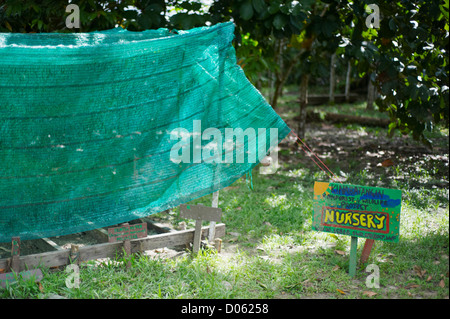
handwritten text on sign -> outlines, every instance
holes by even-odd
[[[312,227],[314,230],[385,241],[392,242],[398,242],[399,238],[401,199],[401,191],[390,189],[361,186],[332,183],[316,182],[314,186],[314,205],[313,223]]]
[[[114,242],[135,239],[140,238],[147,237],[147,223],[139,223],[141,224],[125,225],[113,228],[108,228],[108,236],[109,242]]]

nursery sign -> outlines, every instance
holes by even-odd
[[[314,196],[312,226],[313,230],[365,238],[390,242],[399,242],[401,199],[401,190],[352,185],[336,183],[315,182],[314,189]]]

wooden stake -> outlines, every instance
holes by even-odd
[[[75,264],[79,264],[79,246],[77,245],[71,244],[70,251],[70,263]]]
[[[210,243],[214,242],[215,234],[215,229],[216,223],[215,221],[211,221],[210,223],[209,232],[209,236],[208,240]],[[218,205],[219,191],[217,191],[213,193],[212,202],[212,207],[214,208],[218,208]]]
[[[365,263],[367,262],[371,252],[374,242],[374,240],[372,239],[367,239],[366,238],[365,243],[361,256],[360,261],[361,263]]]
[[[354,277],[356,273],[357,255],[357,245],[358,237],[352,236],[351,239],[350,257],[349,274],[352,277]]]
[[[193,252],[197,254],[200,248],[201,241],[202,225],[202,220],[196,220],[195,227],[194,237],[193,248]]]
[[[11,270],[17,273],[21,272],[20,271],[20,237],[12,237],[11,260],[11,264],[10,266]]]

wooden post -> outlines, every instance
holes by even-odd
[[[354,277],[356,273],[357,253],[357,245],[358,237],[352,235],[351,240],[350,256],[349,275],[352,277]]]
[[[361,263],[365,263],[367,262],[371,252],[374,242],[374,240],[372,239],[367,239],[366,238],[365,243],[361,256],[360,261]]]
[[[196,253],[199,251],[201,242],[201,236],[202,220],[196,220],[195,227],[194,239],[193,244],[193,252]]]
[[[70,263],[75,264],[79,264],[79,246],[74,244],[71,244],[70,249]]]
[[[209,234],[208,239],[209,243],[210,243],[214,242],[215,234],[215,227],[216,223],[215,221],[211,221],[210,223],[209,230]],[[218,205],[219,191],[217,191],[213,193],[212,202],[212,207],[214,208],[218,208]]]
[[[13,272],[18,273],[20,272],[20,237],[12,237],[11,259],[11,262],[10,267]]]

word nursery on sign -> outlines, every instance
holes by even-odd
[[[397,190],[362,186],[348,185],[336,183],[315,182],[314,188],[313,221],[312,227],[314,230],[365,238],[390,242],[398,242],[399,238],[401,199],[401,191]]]

